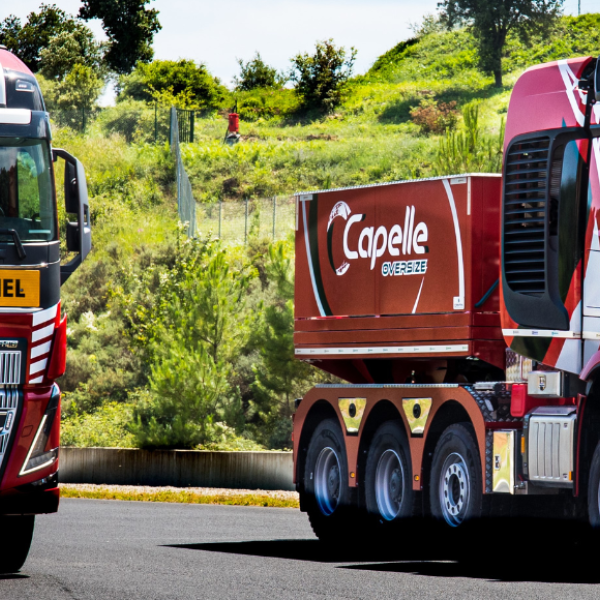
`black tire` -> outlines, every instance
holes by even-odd
[[[599,442],[594,452],[589,472],[588,489],[588,516],[590,525],[595,531],[600,532],[600,507],[599,503],[600,489],[600,442]]]
[[[365,477],[365,499],[367,511],[381,534],[394,528],[415,515],[415,499],[416,495],[412,488],[412,469],[409,446],[405,431],[401,422],[391,421],[383,424],[377,429],[368,452]]]
[[[319,424],[312,436],[308,449],[305,467],[303,492],[305,496],[302,503],[307,506],[308,517],[314,532],[321,541],[338,541],[350,533],[347,528],[350,517],[350,505],[347,462],[344,439],[338,423],[332,418]]]
[[[432,516],[441,524],[453,529],[464,527],[483,516],[483,495],[480,457],[473,428],[468,422],[449,426],[442,434],[435,448],[432,463],[430,481],[430,504]]]
[[[33,537],[35,516],[28,515],[26,516],[0,516],[0,529],[3,533],[6,542],[0,546],[0,573],[5,574],[18,572],[24,564],[28,555]]]

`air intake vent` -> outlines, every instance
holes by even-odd
[[[503,267],[507,283],[514,292],[536,297],[542,296],[546,288],[545,269],[545,226],[546,222],[549,150],[550,142],[549,138],[543,137],[515,143],[510,147],[506,160],[504,191],[504,256]]]
[[[17,416],[20,400],[20,395],[17,389],[0,389],[0,467],[2,466],[6,453],[11,433],[15,427],[17,422]]]
[[[21,351],[4,351],[0,353],[0,385],[17,385],[21,383]]]

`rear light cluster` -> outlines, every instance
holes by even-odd
[[[532,410],[539,406],[555,406],[576,405],[576,398],[567,397],[555,398],[551,398],[539,396],[532,396],[527,394],[528,383],[516,383],[512,385],[511,394],[511,407],[510,411],[512,416],[519,418],[523,417]]]

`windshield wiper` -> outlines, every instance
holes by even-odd
[[[0,235],[8,235],[12,236],[14,242],[16,247],[18,256],[21,260],[26,258],[26,252],[18,233],[15,229],[0,229]]]

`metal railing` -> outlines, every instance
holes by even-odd
[[[220,239],[225,242],[236,243],[248,243],[250,236],[275,240],[285,239],[295,231],[296,205],[295,196],[281,196],[272,198],[236,200],[206,204],[197,204],[197,228],[198,234],[204,236],[211,235]]]
[[[196,235],[196,202],[193,196],[192,188],[181,157],[179,132],[178,111],[172,106],[170,117],[170,143],[171,151],[175,157],[176,161],[176,172],[177,194],[178,212],[180,220],[185,224],[188,237],[192,237]]]

